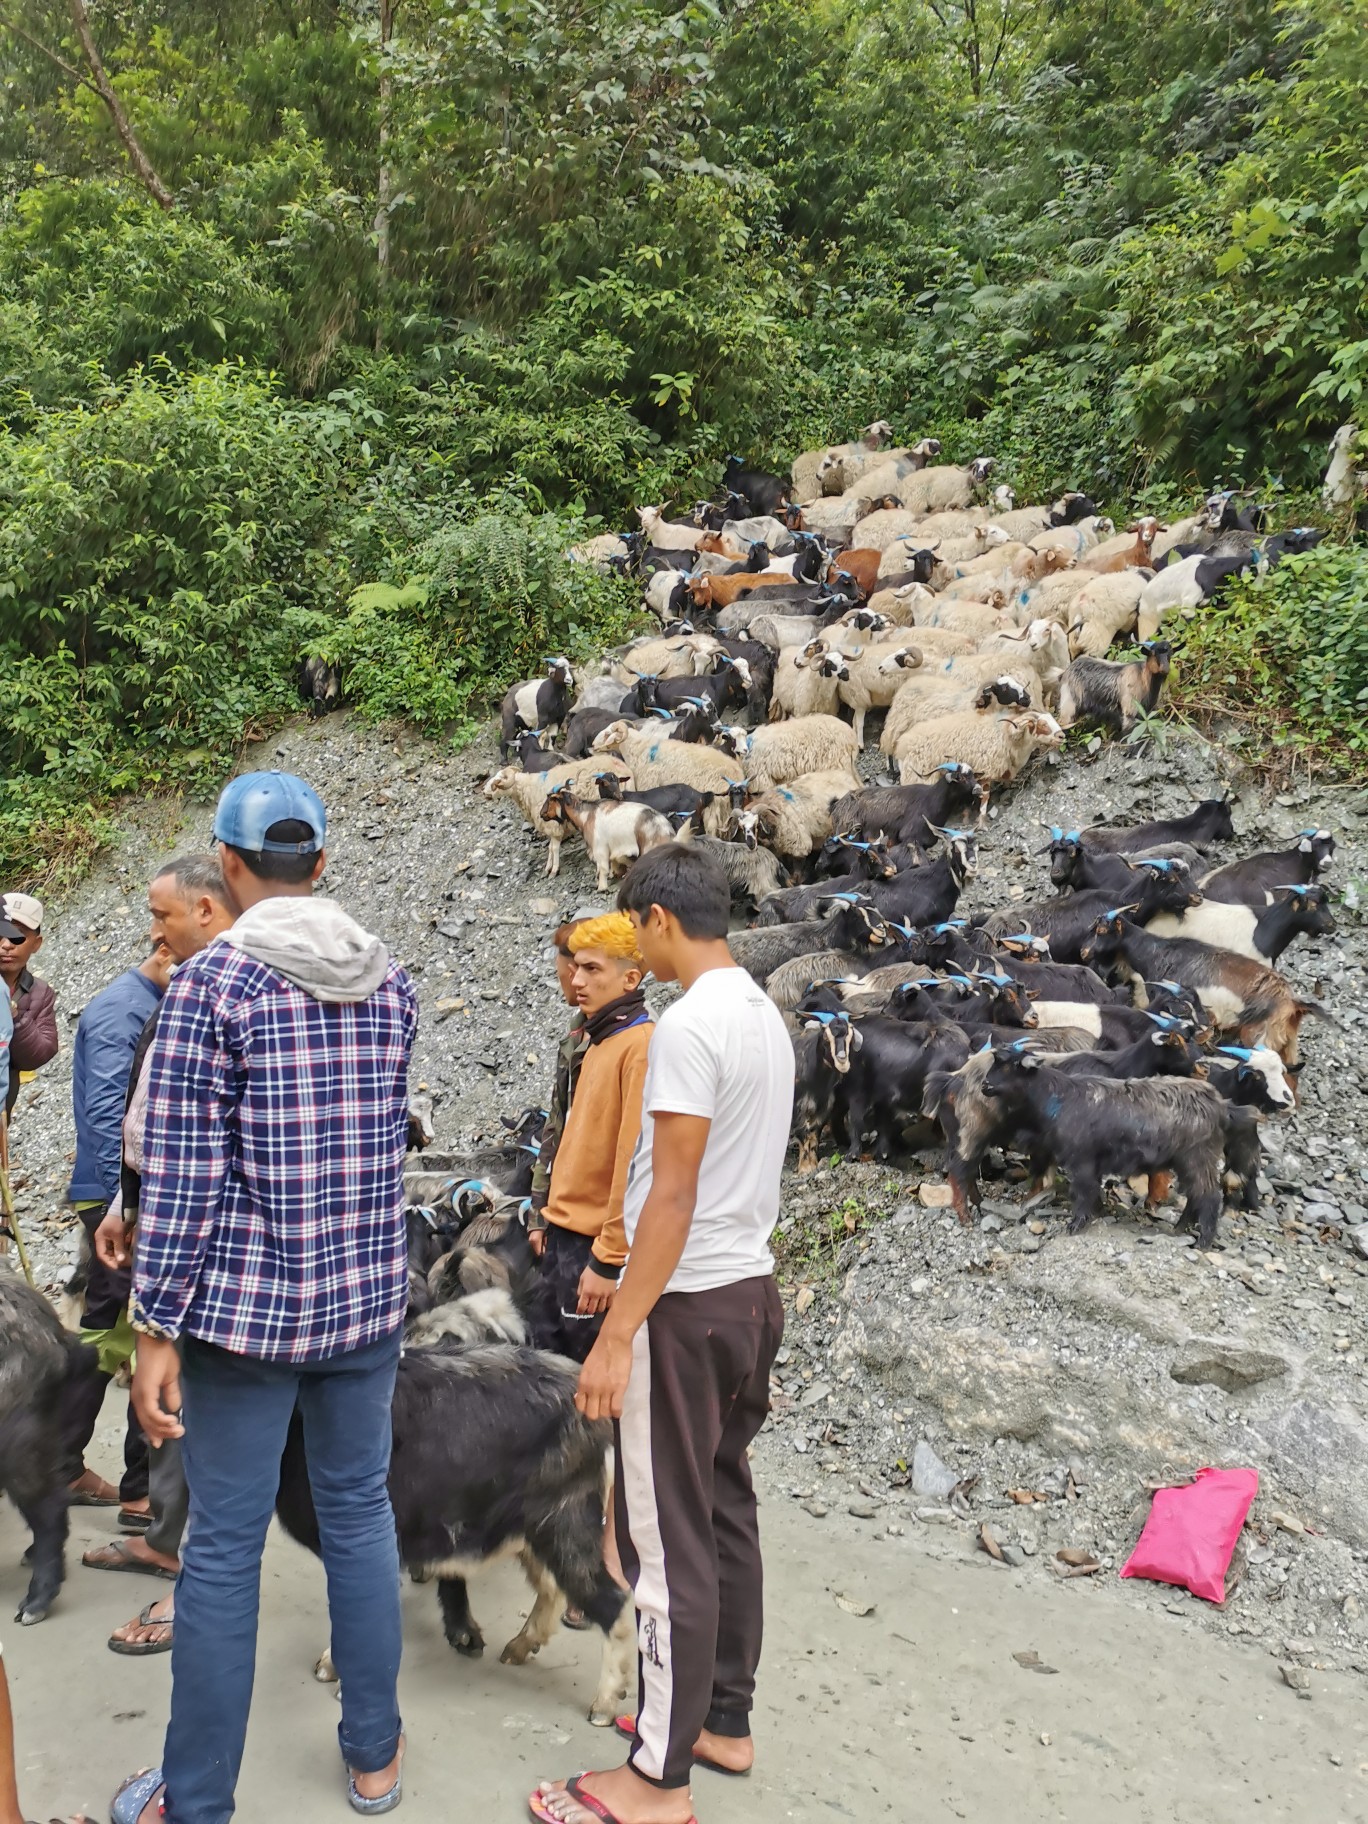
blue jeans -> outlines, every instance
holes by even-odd
[[[183,1350],[184,1465],[189,1491],[189,1517],[176,1592],[171,1713],[163,1760],[167,1824],[225,1824],[232,1817],[254,1681],[262,1554],[278,1488],[280,1464],[295,1404],[301,1413],[328,1588],[332,1656],[342,1682],[341,1752],[348,1766],[359,1772],[379,1772],[396,1756],[400,1732],[396,1682],[401,1655],[400,1572],[394,1520],[387,1488],[391,1449],[391,1403],[400,1350],[399,1333],[346,1355],[302,1366],[238,1356],[189,1337]]]

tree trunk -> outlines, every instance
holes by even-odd
[[[380,56],[378,125],[379,133],[379,161],[377,185],[377,208],[373,224],[376,246],[378,278],[378,312],[375,333],[375,352],[382,352],[384,340],[384,313],[386,307],[390,260],[390,209],[392,190],[391,172],[387,160],[387,151],[391,135],[392,77],[389,49],[393,34],[396,0],[380,0]]]
[[[83,0],[68,0],[71,18],[93,80],[93,86],[109,112],[118,135],[141,182],[159,205],[168,210],[175,207],[175,198],[147,157],[109,80],[93,36]]]

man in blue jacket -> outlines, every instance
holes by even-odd
[[[139,1035],[167,989],[174,958],[160,942],[143,963],[124,972],[89,1002],[80,1017],[73,1054],[72,1096],[77,1145],[69,1196],[90,1241],[120,1185],[123,1119],[130,1071]],[[146,1444],[131,1412],[125,1447],[125,1472],[118,1490],[84,1466],[83,1453],[94,1431],[110,1376],[104,1373],[90,1382],[91,1393],[82,1410],[73,1410],[64,1440],[73,1505],[108,1507],[119,1503],[134,1524],[147,1510],[148,1465]],[[130,1271],[110,1271],[92,1248],[83,1305],[82,1334],[94,1345],[116,1327],[128,1303]]]

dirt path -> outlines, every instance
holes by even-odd
[[[1313,1673],[1313,1701],[1298,1700],[1265,1652],[1221,1642],[1183,1617],[1143,1611],[1117,1583],[1024,1584],[986,1560],[933,1556],[911,1539],[842,1538],[780,1496],[765,1501],[770,1628],[756,1723],[761,1765],[750,1783],[701,1775],[693,1791],[701,1824],[823,1824],[831,1820],[1008,1820],[1013,1824],[1244,1824],[1250,1819],[1346,1824],[1368,1822],[1368,1762],[1358,1681]],[[502,1568],[477,1584],[473,1602],[492,1647],[481,1664],[456,1659],[442,1641],[432,1591],[407,1588],[403,1703],[410,1748],[403,1816],[414,1824],[525,1818],[522,1800],[538,1779],[612,1758],[617,1740],[585,1724],[591,1645],[564,1632],[526,1669],[500,1666],[496,1647],[516,1630],[526,1593],[517,1574]],[[105,1516],[76,1511],[70,1581],[54,1617],[34,1630],[5,1627],[6,1658],[17,1708],[21,1790],[29,1815],[45,1819],[81,1804],[102,1821],[115,1780],[157,1756],[170,1686],[167,1659],[129,1663],[105,1652],[107,1632],[167,1586],[80,1569],[79,1550],[110,1535]],[[264,1568],[262,1650],[238,1816],[246,1823],[322,1824],[347,1817],[335,1755],[336,1704],[309,1674],[326,1632],[321,1570],[301,1552],[273,1534]],[[17,1561],[25,1541],[15,1514],[0,1516],[0,1600],[9,1614],[23,1588]],[[1012,1656],[1033,1649],[1056,1675],[1023,1670]],[[877,1606],[861,1619],[838,1606],[834,1591]]]

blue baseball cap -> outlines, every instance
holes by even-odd
[[[296,775],[275,770],[242,774],[226,785],[218,802],[212,830],[215,840],[248,852],[300,855],[314,854],[323,849],[326,835],[326,814],[321,799],[311,786]],[[313,835],[307,840],[294,843],[267,839],[266,831],[277,823],[293,820],[307,825]]]

